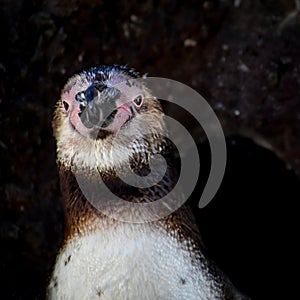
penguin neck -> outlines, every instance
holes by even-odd
[[[96,175],[95,170],[91,171],[83,168],[79,168],[75,171],[59,163],[59,168],[61,188],[63,194],[66,220],[66,239],[77,235],[85,235],[97,230],[102,230],[120,225],[122,222],[102,212],[102,210],[97,208],[82,188],[86,184],[82,184],[83,181],[93,187],[93,184],[98,190],[105,186],[116,196],[125,201],[135,203],[149,203],[160,199],[172,190],[177,181],[177,166],[169,163],[164,176],[160,183],[149,188],[139,188],[130,186],[122,181],[118,176],[119,173],[114,170],[99,170]],[[132,165],[132,168],[137,175],[145,176],[149,171],[149,167],[148,160],[141,160],[137,159],[138,163]],[[172,218],[159,222],[168,223],[169,228],[173,227],[172,222],[176,228],[181,219],[177,217],[175,222],[171,221]],[[170,153],[161,153],[167,161],[174,161],[173,157],[171,160]],[[146,157],[147,155],[136,155],[137,158]],[[97,197],[101,198],[101,192],[97,192]],[[104,196],[108,202],[111,200]],[[123,179],[127,174],[123,173]],[[88,190],[95,190],[94,187]],[[174,155],[174,152],[170,152]]]

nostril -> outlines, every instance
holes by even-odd
[[[65,110],[68,111],[69,108],[69,104],[65,101],[63,101],[63,105]]]
[[[80,104],[79,107],[81,111],[82,112],[85,108],[86,107],[82,104]]]

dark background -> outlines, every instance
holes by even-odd
[[[46,287],[63,234],[64,225],[58,179],[55,163],[55,143],[52,136],[51,121],[54,106],[67,79],[76,71],[99,64],[127,64],[143,73],[178,80],[194,88],[206,98],[220,118],[227,137],[228,163],[224,181],[215,199],[204,209],[196,211],[206,245],[211,256],[241,290],[255,299],[293,299],[298,293],[297,275],[298,263],[296,244],[299,239],[299,220],[297,206],[300,194],[300,75],[300,14],[297,10],[297,1],[276,0],[194,1],[98,1],[94,0],[48,1],[2,0],[0,4],[0,162],[0,269],[1,299],[44,299]],[[204,157],[208,155],[205,141],[201,146]],[[210,169],[204,159],[204,169]]]

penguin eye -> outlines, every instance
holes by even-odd
[[[133,100],[136,107],[141,107],[141,106],[143,102],[143,96],[141,95],[139,95]]]
[[[69,104],[65,101],[63,101],[63,104],[65,111],[68,111],[69,107]]]

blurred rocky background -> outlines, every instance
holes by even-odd
[[[64,223],[58,179],[55,163],[55,143],[52,136],[51,121],[54,106],[66,81],[74,72],[99,64],[127,64],[148,75],[171,78],[183,82],[200,92],[209,102],[219,117],[227,136],[228,162],[224,181],[215,199],[197,214],[209,254],[240,289],[254,299],[293,299],[298,293],[298,285],[294,273],[299,262],[296,247],[299,238],[297,208],[300,192],[300,1],[286,0],[271,0],[145,1],[53,0],[47,1],[1,0],[0,11],[0,167],[0,265],[1,299],[44,299],[46,286],[63,236]],[[206,152],[205,141],[202,150]]]

